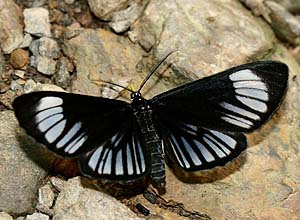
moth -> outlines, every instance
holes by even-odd
[[[165,162],[170,161],[186,171],[197,171],[223,165],[235,158],[248,147],[244,133],[250,132],[262,126],[272,115],[279,106],[287,88],[289,68],[284,63],[272,61],[264,61],[254,62],[235,67],[211,76],[194,81],[160,94],[147,101],[141,94],[141,90],[146,82],[159,66],[170,54],[168,54],[147,76],[137,91],[119,86],[131,92],[131,103],[105,98],[51,91],[35,92],[17,97],[13,103],[15,114],[21,127],[25,129],[28,134],[44,145],[51,151],[64,158],[78,158],[82,175],[92,178],[102,178],[120,181],[128,181],[148,176],[156,187],[165,187]]]

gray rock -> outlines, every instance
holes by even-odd
[[[289,11],[282,6],[272,1],[266,1],[265,4],[269,7],[270,11],[271,24],[274,30],[278,37],[295,45],[299,45],[300,43],[300,23],[297,18],[292,15]]]
[[[120,33],[125,31],[129,29],[129,28],[134,22],[141,14],[146,4],[144,0],[143,4],[138,4],[134,2],[127,8],[125,10],[119,11],[114,13],[112,17],[112,21],[108,23],[109,25],[115,32]]]
[[[72,91],[74,92],[98,96],[102,93],[99,88],[99,84],[101,85],[100,79],[108,81],[112,81],[112,78],[117,79],[113,82],[118,83],[119,78],[128,77],[137,72],[136,67],[142,56],[143,51],[138,45],[134,45],[126,38],[111,33],[103,29],[93,30],[75,29],[77,30],[70,29],[65,35],[76,32],[78,34],[74,37],[65,39],[64,44],[64,54],[74,61],[76,68],[76,78],[72,82]],[[135,82],[138,83],[142,80],[143,76],[135,75]]]
[[[64,187],[66,183],[66,181],[59,177],[53,176],[55,177],[51,177],[50,180],[51,185],[58,191],[60,192]]]
[[[60,49],[56,41],[50,38],[46,37],[43,37],[38,40],[38,50],[40,55],[43,56],[54,59],[58,59],[61,55]]]
[[[12,80],[11,83],[10,87],[12,91],[14,91],[21,90],[19,91],[23,90],[23,87],[19,84],[17,80]]]
[[[0,3],[0,46],[5,54],[9,54],[10,53],[17,48],[22,43],[23,39],[23,30],[21,18],[21,11],[17,4],[12,0],[1,0]]]
[[[49,216],[41,213],[34,213],[31,215],[27,215],[25,219],[26,220],[48,220],[50,219]]]
[[[68,70],[68,60],[66,59],[60,59],[57,64],[57,70],[54,75],[53,78],[54,83],[59,86],[65,89],[66,89],[70,86],[71,82],[71,78],[70,74]]]
[[[44,56],[40,56],[38,57],[37,58],[37,70],[42,73],[46,75],[53,75],[55,73],[56,69],[56,67],[57,61],[54,60],[50,58]]]
[[[19,45],[19,48],[28,48],[30,45],[33,39],[31,35],[26,33],[24,36],[22,43]]]
[[[43,8],[31,8],[29,9],[25,9],[23,13],[24,14],[25,32],[26,32],[39,37],[45,36],[50,37],[51,35],[50,27],[49,14],[48,10],[47,10]]]
[[[0,220],[13,220],[13,217],[8,214],[4,212],[0,212]]]
[[[25,83],[24,87],[23,90],[24,88],[24,93],[29,93],[33,91],[34,91],[34,89],[36,86],[36,82],[34,80],[30,79],[28,79]]]
[[[91,10],[96,16],[102,20],[110,20],[114,12],[124,9],[129,5],[130,0],[88,0],[89,5]]]
[[[118,201],[114,198],[106,194],[99,191],[95,190],[90,181],[85,178],[76,177],[68,180],[58,197],[54,209],[54,213],[53,220],[79,220],[83,219],[88,220],[97,220],[101,219],[110,220],[122,219],[131,220],[142,220],[139,218],[125,206]]]
[[[4,111],[0,113],[0,125],[1,123],[0,132],[0,180],[0,210],[17,215],[34,211],[35,206],[37,202],[37,192],[40,185],[47,173],[46,171],[50,166],[52,157],[43,147],[36,143],[21,130],[12,111]]]
[[[266,5],[263,3],[266,1],[262,0],[240,0],[240,2],[244,4],[246,7],[250,9],[255,16],[262,16],[266,21],[270,23],[271,21],[270,17],[269,16],[270,11]]]
[[[38,57],[40,55],[39,52],[39,46],[40,42],[38,38],[37,40],[33,40],[30,44],[29,46],[29,50],[32,52],[33,56]]]
[[[213,73],[244,62],[251,57],[253,58],[267,52],[272,49],[272,42],[274,36],[270,28],[266,27],[265,23],[253,17],[239,2],[235,1],[227,0],[220,2],[200,0],[198,1],[190,0],[177,2],[170,0],[164,1],[150,1],[141,18],[131,27],[132,31],[131,35],[135,37],[136,42],[147,48],[152,47],[159,43],[155,48],[155,58],[158,60],[171,50],[178,49],[179,53],[173,55],[166,62],[173,63],[172,68],[176,71],[179,78],[177,83],[182,83],[182,79],[186,81],[186,77],[196,79],[203,76],[208,73]],[[180,58],[174,62],[176,56]]]
[[[48,184],[47,184],[40,188],[39,187],[38,194],[38,205],[39,207],[43,207],[50,208],[53,204],[55,196],[54,192],[52,190],[50,185]]]

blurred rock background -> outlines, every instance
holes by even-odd
[[[0,219],[36,220],[97,219],[168,219],[265,220],[300,220],[300,101],[299,97],[300,49],[300,2],[292,0],[125,0],[0,0],[0,192]],[[48,152],[24,133],[18,126],[11,105],[14,98],[24,93],[43,90],[65,91],[113,98],[117,97],[120,91],[105,84],[94,82],[100,79],[114,82],[124,86],[133,85],[137,87],[149,71],[165,54],[174,49],[178,49],[149,81],[143,92],[147,98],[189,81],[198,79],[247,62],[266,59],[279,60],[286,63],[290,69],[289,89],[283,104],[271,121],[254,133],[247,135],[249,146],[248,151],[232,163],[212,170],[188,175],[180,174],[178,179],[168,168],[166,194],[160,196],[150,185],[144,193],[126,198],[110,192],[108,184],[103,181],[99,183],[75,176],[79,175],[76,162],[59,159]],[[122,99],[128,100],[128,93],[122,93]],[[148,211],[150,215],[144,216]]]

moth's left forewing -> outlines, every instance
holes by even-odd
[[[195,81],[161,94],[152,99],[153,111],[159,117],[165,117],[166,114],[172,120],[178,120],[214,130],[234,132],[249,132],[258,128],[267,121],[279,106],[285,94],[287,88],[288,76],[288,67],[283,63],[271,61],[260,61],[239,66],[211,76]]]

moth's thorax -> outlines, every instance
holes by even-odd
[[[150,108],[149,101],[143,98],[139,92],[135,92],[131,94],[132,103],[131,104],[133,108],[134,111],[137,112],[141,112],[139,113],[146,112],[147,112],[151,110]]]

